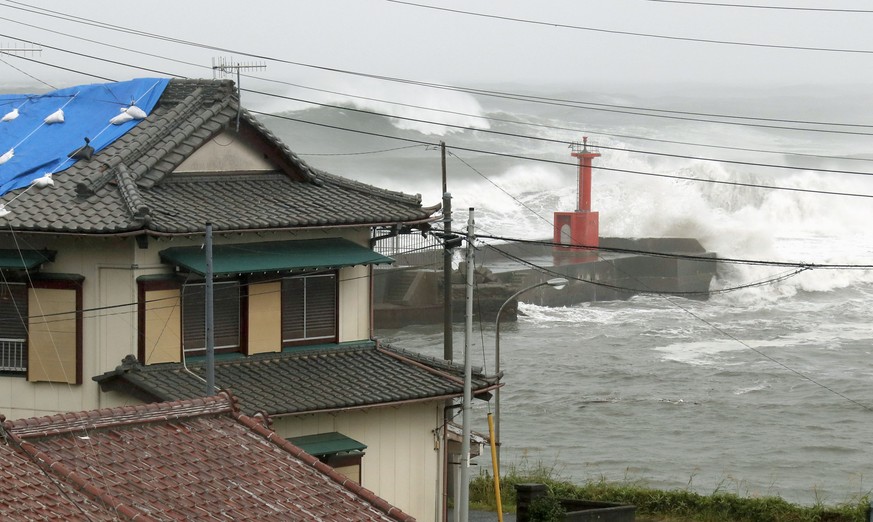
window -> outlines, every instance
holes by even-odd
[[[304,344],[316,341],[335,342],[337,338],[337,273],[323,273],[285,278],[282,282],[282,340],[284,345]]]
[[[28,317],[27,288],[24,283],[2,281],[0,285],[0,372],[9,372],[22,373],[27,371],[27,321]]]
[[[213,297],[214,339],[216,352],[236,352],[241,350],[240,335],[241,318],[240,313],[240,301],[241,297],[239,281],[213,282]],[[185,356],[204,355],[206,346],[205,329],[205,283],[191,283],[183,286],[182,295],[183,351]]]
[[[82,276],[59,274],[34,276],[29,284],[10,280],[4,277],[0,284],[0,373],[26,375],[28,380],[34,382],[52,382],[78,384],[82,383]]]

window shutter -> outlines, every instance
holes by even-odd
[[[306,333],[306,338],[333,338],[336,334],[336,276],[330,276],[312,277],[307,279],[306,304],[306,314],[307,318]]]
[[[78,344],[80,337],[77,304],[78,297],[76,289],[56,288],[29,288],[29,300],[28,381],[45,381],[78,384]]]
[[[305,311],[304,300],[305,278],[292,278],[283,280],[282,289],[282,301],[283,305],[282,322],[282,337],[284,341],[303,339],[305,335]]]
[[[213,312],[215,348],[239,347],[240,334],[240,303],[239,282],[232,282],[213,283]],[[200,351],[206,349],[205,330],[205,284],[201,283],[188,284],[183,287],[183,346],[186,353]]]
[[[27,288],[25,284],[21,283],[0,283],[0,340],[7,339],[26,339],[27,335],[27,331],[26,324],[28,316],[27,297]]]
[[[282,295],[283,314],[282,318],[283,332],[283,341],[287,342],[322,339],[326,340],[335,339],[337,330],[336,320],[337,308],[337,281],[336,274],[320,274],[318,275],[294,277],[283,280]]]
[[[0,283],[0,371],[25,371],[27,367],[27,328],[26,324],[28,320],[27,287],[22,283]]]

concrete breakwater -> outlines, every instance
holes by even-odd
[[[493,321],[501,305],[518,291],[556,277],[565,277],[570,283],[560,292],[544,286],[532,289],[519,298],[526,302],[546,306],[568,306],[583,302],[626,299],[642,293],[656,293],[706,299],[718,268],[717,254],[708,251],[694,238],[601,238],[598,251],[553,247],[543,242],[510,242],[482,247],[476,253],[474,316],[483,321]],[[377,327],[390,328],[413,324],[442,323],[444,315],[443,273],[441,264],[434,261],[441,258],[442,250],[394,256],[397,263],[389,267],[377,268],[374,280],[374,322]],[[460,268],[452,272],[453,319],[460,322],[465,317],[466,269],[462,262]],[[501,320],[515,320],[518,303],[514,300],[506,305]]]

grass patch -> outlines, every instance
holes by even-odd
[[[516,503],[515,485],[522,483],[540,483],[546,485],[551,496],[559,498],[580,499],[636,505],[638,521],[661,522],[868,522],[870,494],[862,495],[846,503],[829,506],[820,503],[810,506],[794,505],[776,496],[749,498],[718,490],[707,496],[684,489],[667,491],[652,489],[638,481],[609,482],[603,479],[580,484],[575,484],[560,477],[556,469],[539,463],[531,465],[524,458],[521,463],[509,466],[501,481],[502,502],[505,511],[514,511]],[[478,509],[496,510],[493,482],[490,472],[484,471],[472,480],[470,487],[470,502]]]

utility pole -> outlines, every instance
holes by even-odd
[[[467,245],[466,266],[467,270],[466,291],[464,370],[462,433],[460,492],[460,513],[459,522],[468,522],[469,516],[469,490],[470,456],[472,381],[471,345],[473,337],[472,321],[473,305],[474,249],[474,208],[470,207],[467,230]]]
[[[213,297],[213,263],[212,240],[212,223],[207,221],[205,235],[205,255],[206,259],[205,268],[205,330],[206,356],[206,396],[211,396],[215,394],[215,383],[214,376],[215,372],[214,357],[214,320]]]
[[[451,233],[451,195],[448,191],[447,186],[446,154],[445,143],[441,141],[442,186],[443,198],[443,227],[444,241],[443,264],[444,326],[444,360],[453,361],[453,332],[452,325],[453,317],[452,294],[452,262],[453,252],[447,241],[447,235]]]

